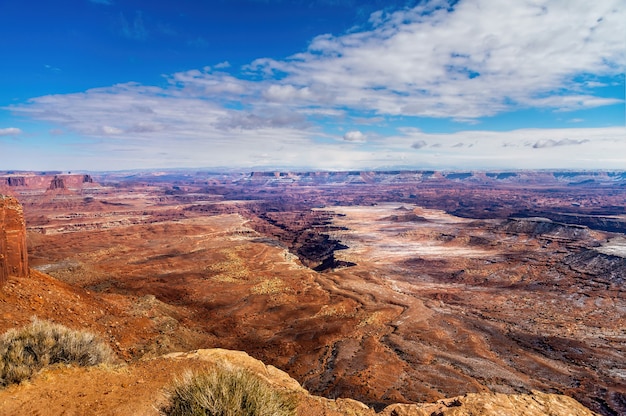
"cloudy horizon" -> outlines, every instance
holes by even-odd
[[[241,1],[213,6],[216,10],[190,2],[159,8],[148,3],[132,7],[114,1],[64,1],[81,5],[80,17],[93,19],[93,27],[82,24],[63,30],[51,29],[57,51],[37,50],[37,35],[26,34],[32,28],[14,23],[0,34],[23,49],[2,73],[7,87],[0,94],[0,150],[4,169],[41,170],[111,170],[177,168],[245,167],[337,170],[398,168],[415,169],[626,169],[626,136],[624,94],[626,59],[626,8],[619,0],[494,2],[485,0],[394,2],[371,1],[359,8],[351,1]],[[206,30],[212,15],[228,16],[249,26]],[[15,3],[2,10],[6,16],[28,13]],[[43,14],[29,24],[49,25]],[[32,85],[24,75],[37,66]],[[264,42],[255,38],[274,32],[275,37]],[[326,16],[336,11],[335,21]]]

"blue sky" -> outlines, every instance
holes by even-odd
[[[626,49],[626,7],[622,0],[535,0],[521,1],[465,0],[455,1],[257,0],[171,1],[89,0],[26,1],[4,0],[0,6],[0,169],[47,170],[117,170],[147,168],[328,169],[585,169],[626,169],[625,87]]]

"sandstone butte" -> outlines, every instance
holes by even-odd
[[[80,189],[86,186],[96,186],[91,176],[87,174],[63,174],[59,173],[53,174],[43,174],[26,173],[7,175],[0,177],[0,189],[4,189],[4,192],[10,193],[11,189],[20,189],[24,188],[33,189],[53,190],[64,189]]]
[[[18,201],[14,198],[0,195],[0,285],[5,283],[10,276],[21,277],[27,277],[29,272],[26,244],[26,230],[22,207]]]
[[[472,393],[453,398],[440,400],[435,403],[399,404],[389,405],[379,413],[355,400],[344,398],[334,400],[311,395],[286,373],[249,356],[245,352],[216,349],[174,353],[129,364],[100,366],[93,368],[80,368],[69,366],[56,366],[46,369],[29,381],[0,390],[0,415],[56,415],[60,414],[85,415],[157,415],[166,398],[166,388],[187,370],[205,370],[217,366],[242,368],[264,379],[276,388],[294,394],[298,399],[297,416],[369,415],[406,416],[500,415],[504,416],[527,415],[579,416],[595,414],[570,397],[535,391],[529,394]],[[0,276],[3,283],[10,283],[0,293],[0,302],[12,310],[0,307],[3,319],[17,322],[22,308],[38,312],[30,295],[41,298],[38,292],[46,293],[59,304],[81,309],[76,300],[86,303],[97,302],[84,291],[73,293],[76,289],[40,272],[29,273],[26,246],[25,224],[21,204],[14,198],[0,195]],[[18,300],[9,299],[17,294]]]

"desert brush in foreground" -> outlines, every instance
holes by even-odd
[[[46,366],[59,363],[74,364],[81,366],[91,366],[114,361],[115,356],[110,347],[93,334],[83,331],[72,330],[62,325],[43,320],[33,319],[32,323],[25,327],[9,330],[0,337],[0,387],[24,381]]]
[[[293,416],[297,405],[295,397],[281,392],[250,372],[240,369],[230,369],[218,367],[212,371],[198,372],[186,372],[181,380],[177,380],[169,390],[170,403],[162,410],[162,414],[168,416]]]

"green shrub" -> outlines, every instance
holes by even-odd
[[[230,370],[223,368],[217,368],[211,371],[196,373],[188,372],[169,389],[168,393],[170,401],[168,406],[162,409],[162,414],[168,416],[287,416],[294,415],[297,404],[293,394],[284,393],[279,391],[260,378],[244,370]]]
[[[17,329],[11,329],[0,337],[0,386],[6,386],[10,384],[17,383],[27,379],[47,365],[59,363],[76,364],[82,366],[90,366],[102,363],[109,363],[113,361],[115,356],[110,347],[101,341],[94,335],[88,332],[72,330],[62,325],[40,320],[34,319],[30,325]]]

